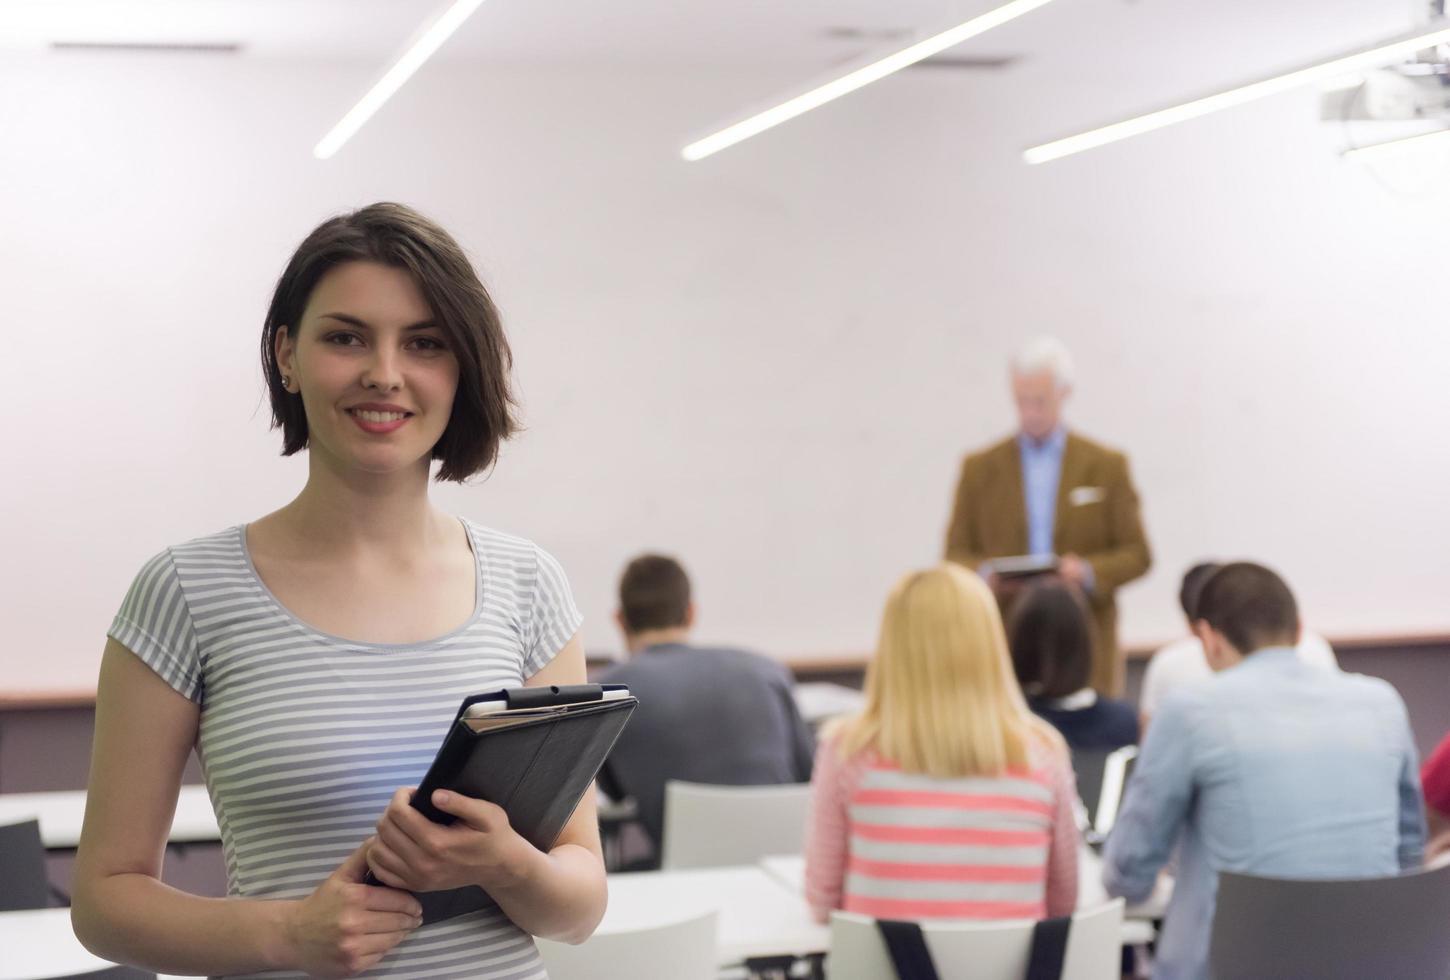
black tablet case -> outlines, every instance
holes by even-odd
[[[508,689],[465,698],[435,758],[413,798],[412,805],[435,823],[451,824],[456,818],[433,807],[432,792],[441,788],[498,804],[506,811],[512,828],[541,851],[549,851],[593,780],[638,702],[632,697],[603,701],[604,686],[584,685]],[[462,720],[467,708],[480,701],[501,699],[512,709],[567,705],[565,711],[526,720],[505,728],[473,732]],[[471,887],[418,894],[425,924],[465,914],[494,904],[481,887]],[[369,873],[368,884],[380,884]]]

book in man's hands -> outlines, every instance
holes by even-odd
[[[505,689],[465,698],[435,758],[412,799],[412,806],[436,823],[449,824],[457,819],[431,804],[432,793],[441,788],[494,803],[506,810],[512,829],[541,851],[549,851],[590,785],[638,702],[623,685],[578,685]],[[480,887],[471,887],[418,894],[425,924],[449,918],[494,904]],[[367,884],[381,884],[369,872]]]
[[[1059,556],[1048,554],[1020,555],[1000,557],[983,562],[981,568],[989,570],[1000,579],[1024,579],[1057,572],[1060,564]]]

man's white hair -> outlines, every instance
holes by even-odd
[[[1075,370],[1073,359],[1066,346],[1054,337],[1045,336],[1034,339],[1018,350],[1011,362],[1011,368],[1014,374],[1020,375],[1051,374],[1059,390],[1070,388],[1074,382]]]

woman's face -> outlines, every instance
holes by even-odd
[[[432,323],[432,312],[410,274],[404,270],[367,261],[353,261],[326,272],[313,290],[299,325],[277,332],[277,360],[294,393],[300,393],[307,418],[310,453],[322,453],[341,466],[371,473],[385,473],[419,465],[426,469],[433,449],[448,424],[459,378],[459,365],[442,329]]]

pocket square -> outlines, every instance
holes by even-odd
[[[1071,490],[1069,494],[1069,501],[1071,505],[1078,506],[1100,502],[1105,498],[1105,491],[1103,487],[1095,486],[1079,486]]]

